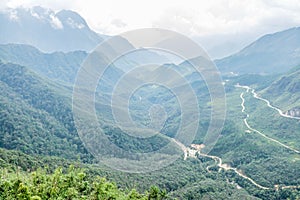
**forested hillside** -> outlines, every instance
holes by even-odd
[[[275,74],[287,72],[294,67],[300,63],[300,27],[296,27],[290,29],[278,32],[271,34],[265,35],[261,37],[237,53],[229,56],[222,59],[216,60],[216,64],[221,71],[225,73],[229,73],[232,72],[240,74],[248,74],[246,73],[255,74]]]
[[[4,27],[0,34],[0,200],[79,199],[119,200],[140,199],[146,200],[177,199],[199,200],[204,199],[229,199],[300,200],[300,28],[293,28],[263,36],[235,54],[215,61],[221,73],[205,69],[208,63],[214,67],[214,63],[204,56],[186,59],[182,58],[171,61],[175,55],[155,49],[141,47],[123,37],[116,36],[114,42],[106,44],[107,56],[103,51],[88,53],[105,38],[112,37],[98,34],[90,29],[86,21],[78,13],[68,10],[56,11],[39,7],[0,10],[0,24]],[[206,153],[207,139],[215,139],[211,151]],[[164,37],[160,44],[163,48],[170,40]],[[172,162],[162,165],[172,155]],[[138,166],[144,159],[149,163]],[[120,50],[124,54],[115,58]],[[197,60],[198,66],[190,65]],[[96,76],[99,71],[103,77]],[[188,51],[195,50],[189,46]]]
[[[29,70],[25,67],[13,64],[0,64],[0,88],[1,86],[0,105],[1,110],[0,119],[0,135],[0,144],[2,148],[11,149],[16,149],[29,154],[38,154],[58,156],[70,159],[76,159],[91,160],[89,155],[83,146],[78,136],[74,125],[71,107],[71,102],[68,94],[71,90],[68,88],[60,87],[39,77],[33,72]]]

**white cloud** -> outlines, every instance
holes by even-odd
[[[230,33],[258,31],[265,31],[270,32],[286,28],[289,26],[295,26],[300,25],[300,0],[246,0],[242,1],[238,0],[217,0],[213,1],[195,0],[154,0],[150,1],[130,0],[126,1],[118,0],[103,1],[85,0],[63,0],[59,1],[47,0],[0,0],[6,3],[0,3],[1,7],[5,4],[10,7],[22,6],[27,7],[38,5],[49,7],[54,10],[67,9],[71,9],[77,11],[87,20],[89,25],[95,30],[109,34],[117,34],[134,28],[155,27],[168,28],[182,32],[191,36],[202,36],[220,33]],[[122,23],[116,23],[120,18]]]
[[[244,1],[230,0],[218,0],[204,5],[200,4],[194,4],[197,6],[185,7],[172,7],[167,9],[164,13],[153,22],[154,27],[163,27],[172,29],[193,36],[204,36],[223,33],[224,34],[250,32],[264,29],[266,31],[274,31],[286,28],[294,25],[295,26],[300,25],[300,9],[294,11],[294,9],[300,2],[294,1],[295,7],[292,3],[288,6],[272,6],[259,0]],[[286,22],[278,24],[278,18],[282,22]]]
[[[53,14],[51,14],[50,17],[51,21],[50,22],[51,26],[55,29],[63,29],[63,26],[60,20]]]
[[[84,28],[86,26],[84,24],[75,22],[72,18],[68,18],[67,21],[67,22],[69,25],[71,27],[75,29],[75,28],[80,29]]]
[[[124,20],[118,19],[113,19],[111,22],[111,24],[119,28],[123,28],[127,26],[128,25],[124,22],[122,21]]]
[[[39,5],[44,7],[48,7],[57,11],[63,9],[69,9],[77,12],[84,17],[91,28],[100,33],[112,35],[137,28],[156,27],[171,29],[185,34],[207,44],[207,48],[217,48],[218,44],[211,44],[210,40],[215,40],[224,37],[233,46],[237,46],[232,51],[239,48],[247,42],[255,39],[264,34],[275,32],[295,26],[300,26],[300,0],[242,0],[216,0],[212,1],[200,0],[153,0],[149,1],[133,0],[124,1],[122,0],[97,1],[93,0],[1,0],[0,7],[15,7],[19,6],[28,7]],[[54,19],[54,23],[57,27],[61,27],[58,21]],[[240,38],[248,38],[246,40]]]
[[[3,10],[7,8],[7,2],[8,4],[9,0],[1,0],[0,3],[0,10]]]
[[[32,10],[30,11],[32,16],[40,20],[40,19],[44,18],[37,13]]]
[[[18,14],[16,10],[10,10],[8,14],[9,14],[9,19],[12,21],[18,21],[19,19]]]

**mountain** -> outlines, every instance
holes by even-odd
[[[58,156],[70,159],[78,159],[79,156],[82,160],[89,160],[90,156],[87,152],[78,136],[73,120],[70,95],[71,91],[69,89],[48,81],[40,77],[25,67],[19,65],[2,63],[0,66],[0,88],[1,92],[0,97],[0,147],[10,149],[19,150],[28,154],[36,154]]]
[[[95,188],[95,184],[90,188],[87,179],[81,180],[77,175],[82,177],[86,172],[88,177],[107,177],[111,181],[115,181],[118,187],[125,191],[138,187],[138,191],[145,191],[153,185],[157,185],[161,188],[165,188],[171,197],[185,199],[189,197],[191,193],[196,197],[212,196],[218,199],[224,196],[240,199],[246,196],[249,199],[256,199],[244,189],[237,189],[235,185],[227,182],[223,177],[213,173],[207,173],[206,168],[199,165],[200,161],[180,159],[166,168],[150,173],[140,174],[120,172],[115,171],[101,165],[78,163],[78,158],[82,161],[92,162],[91,156],[87,153],[78,136],[72,118],[71,108],[70,89],[43,78],[34,73],[26,67],[9,63],[0,63],[0,169],[6,171],[1,175],[0,188],[0,199],[5,198],[19,196],[24,193],[28,195],[49,195],[46,190],[35,190],[50,184],[46,181],[53,180],[51,173],[56,167],[60,167],[55,174],[55,178],[59,178],[63,189],[75,191],[79,190],[78,194],[84,193],[85,189]],[[112,136],[119,136],[114,139],[125,147],[132,144],[132,139],[121,137],[116,129],[110,129]],[[83,167],[84,171],[81,175],[65,168],[70,164]],[[150,146],[139,142],[140,149],[145,149]],[[153,141],[157,146],[163,140]],[[72,179],[72,186],[65,183]],[[46,169],[30,173],[42,167]],[[18,182],[20,176],[23,183]],[[52,189],[50,195],[55,195]],[[61,189],[57,194],[63,194]],[[89,190],[85,195],[91,195]],[[79,187],[75,183],[82,183]],[[52,178],[44,178],[49,175]],[[99,182],[103,185],[103,179]],[[20,191],[24,187],[28,189]],[[131,151],[135,146],[131,146]],[[128,199],[137,199],[133,197]]]
[[[7,63],[14,63],[20,65],[25,66],[42,76],[46,77],[54,81],[70,84],[74,83],[77,73],[83,62],[89,54],[85,51],[57,52],[49,53],[45,53],[32,46],[28,45],[20,44],[0,44],[0,61]],[[144,64],[156,63],[160,64],[168,62],[167,58],[159,54],[154,51],[145,49],[140,49],[142,50],[132,52],[132,53],[121,56],[118,60],[114,61],[114,65],[113,70],[109,70],[108,76],[112,76],[112,74],[117,73],[125,73],[119,71],[128,71],[139,65]],[[133,48],[127,40],[120,38],[119,42],[118,47],[122,46],[122,48]],[[112,80],[117,79],[114,76]],[[113,51],[113,49],[109,49],[109,51]]]
[[[1,23],[0,40],[1,44],[13,43],[26,44],[32,45],[45,52],[61,51],[65,52],[79,50],[90,51],[93,49],[103,40],[102,36],[91,30],[86,22],[78,13],[67,10],[63,10],[56,13],[52,10],[39,7],[34,7],[29,9],[23,8],[10,9],[0,12],[0,25]]]
[[[215,61],[219,69],[224,73],[235,72],[233,73],[243,74],[247,73],[266,74],[281,73],[286,72],[296,65],[300,64],[300,27],[296,28],[292,28],[284,31],[266,35],[260,38],[243,49],[239,52],[228,57]]]
[[[19,65],[26,66],[30,69],[41,75],[50,79],[56,81],[73,84],[78,70],[81,64],[86,57],[87,53],[83,51],[75,51],[66,53],[60,52],[48,53],[44,53],[40,51],[34,47],[29,45],[14,44],[10,44],[2,45],[0,43],[0,61],[8,63],[14,63]]]
[[[300,117],[300,66],[298,66],[283,75],[271,84],[261,92],[264,97],[271,100],[272,103],[276,106],[280,108],[285,112],[293,116]]]
[[[51,53],[43,53],[31,46],[10,44],[0,46],[0,58],[3,62],[0,67],[0,78],[2,94],[0,98],[3,99],[2,105],[3,116],[1,116],[1,125],[3,129],[0,130],[3,147],[9,149],[17,149],[27,153],[31,153],[55,155],[60,155],[50,146],[56,146],[55,150],[65,152],[60,156],[72,158],[76,157],[77,153],[86,153],[78,137],[77,132],[74,126],[71,103],[72,97],[72,89],[69,85],[73,83],[81,63],[87,54],[81,51],[66,53],[59,52]],[[115,65],[111,65],[106,71],[100,82],[100,88],[101,92],[109,91],[113,88],[113,84],[117,81],[124,72],[116,66],[122,67],[124,63],[122,59]],[[122,138],[122,142],[126,139],[125,147],[134,143],[135,147],[141,141],[122,136],[120,130],[111,127],[109,134],[113,136],[118,135],[117,139]],[[158,138],[154,138],[150,142],[146,141],[143,147],[150,149],[153,143],[158,144],[164,140],[152,142]],[[139,55],[157,56],[157,54],[147,50],[143,50]],[[63,148],[59,145],[66,140],[70,142],[70,147],[67,143]],[[58,82],[69,83],[67,86],[60,85]],[[48,144],[43,146],[44,138],[40,138],[44,136]],[[41,148],[31,145],[32,144],[41,145]],[[138,61],[145,61],[142,56]],[[134,59],[133,54],[127,58]],[[130,66],[134,64],[125,60]],[[72,151],[68,149],[75,145]],[[42,130],[38,125],[43,124]],[[33,120],[30,116],[35,115]],[[21,64],[28,66],[28,67],[21,66]],[[39,131],[41,135],[37,135]],[[88,155],[80,155],[83,157]]]
[[[82,193],[90,194],[89,185],[83,174],[64,168],[75,161],[75,166],[83,166],[88,177],[100,175],[116,183],[117,187],[124,191],[136,188],[140,191],[144,191],[154,185],[165,189],[170,198],[185,199],[298,199],[300,191],[294,187],[300,185],[299,156],[273,141],[261,136],[258,131],[285,144],[299,149],[299,124],[297,120],[282,119],[277,112],[271,109],[263,102],[254,99],[249,91],[234,86],[242,80],[257,90],[268,85],[259,95],[270,95],[268,99],[280,107],[288,99],[291,106],[284,111],[297,107],[299,101],[292,102],[293,98],[299,96],[299,68],[295,68],[283,76],[267,76],[252,74],[230,77],[224,81],[227,101],[227,116],[222,133],[212,151],[208,155],[189,152],[186,160],[180,158],[167,167],[149,173],[133,174],[109,169],[101,163],[94,165],[96,161],[83,144],[75,127],[72,110],[72,87],[78,70],[88,54],[86,51],[78,51],[45,53],[30,45],[18,44],[0,45],[0,168],[2,172],[0,182],[0,198],[24,198],[23,193],[37,196],[36,191],[47,186],[55,180],[62,184],[54,185],[50,195],[60,188],[69,192],[63,198],[85,198]],[[99,124],[110,141],[130,154],[128,158],[140,159],[139,153],[155,152],[168,144],[168,139],[159,134],[149,138],[137,138],[128,134],[113,123],[110,97],[117,82],[126,75],[131,79],[122,86],[126,89],[136,77],[129,73],[135,65],[155,63],[169,63],[165,57],[151,50],[143,49],[135,54],[124,55],[110,66],[99,80],[100,85],[95,92],[95,108]],[[196,121],[193,117],[185,127],[181,120],[181,104],[189,106],[192,102],[185,87],[179,86],[185,97],[180,103],[169,88],[162,88],[146,85],[132,92],[130,99],[120,98],[116,105],[127,102],[131,117],[136,124],[151,127],[163,126],[160,132],[173,138],[179,126],[185,131]],[[170,64],[163,65],[166,69],[155,68],[143,71],[144,74],[166,79],[171,82],[175,80],[167,70],[171,68],[183,75],[192,87],[198,99],[200,114],[198,132],[193,143],[202,144],[210,124],[212,109],[212,101],[204,81],[199,80],[200,75],[193,70],[187,61],[178,65]],[[120,48],[131,50],[133,46],[121,36],[117,41],[118,49],[108,45],[107,50],[115,55]],[[30,173],[40,167],[51,170],[61,165],[53,176],[40,170]],[[101,67],[107,64],[105,58],[98,58],[96,64]],[[154,196],[146,199],[158,199],[159,188],[153,187]],[[64,14],[55,13],[55,16],[63,22],[66,18]],[[85,134],[89,137],[89,123],[85,123]],[[244,122],[247,112],[251,129]],[[157,120],[152,121],[151,114],[156,114]],[[110,192],[100,187],[98,192]],[[133,126],[134,131],[139,131],[139,126]],[[124,155],[112,152],[118,158]],[[49,193],[44,190],[48,194],[41,199],[49,199]],[[105,153],[111,149],[103,147]],[[95,147],[99,140],[94,139]],[[99,184],[106,185],[100,179]],[[12,13],[11,19],[16,18]],[[72,15],[66,11],[67,16]],[[84,103],[89,102],[83,98]],[[83,22],[76,18],[78,22]]]

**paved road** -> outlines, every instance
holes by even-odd
[[[233,171],[239,176],[250,181],[250,182],[256,186],[261,189],[267,190],[276,189],[276,190],[281,189],[295,189],[300,188],[300,186],[282,186],[280,189],[278,185],[276,185],[275,184],[273,188],[266,187],[259,184],[236,168],[234,168],[226,164],[223,164],[222,158],[215,156],[201,153],[200,150],[196,152],[201,156],[213,159],[217,164],[218,167],[223,169],[226,170],[231,170]],[[294,119],[300,119],[299,117],[295,117],[284,114],[283,111],[276,107],[271,105],[269,101],[268,100],[258,96],[254,89],[253,89],[248,86],[235,85],[237,87],[246,89],[247,94],[251,89],[251,93],[252,93],[254,98],[261,100],[267,103],[267,106],[275,110],[283,117]],[[284,144],[277,140],[267,136],[261,132],[251,127],[248,123],[247,119],[249,118],[249,114],[247,114],[245,120],[244,118],[244,123],[248,129],[259,134],[270,141],[272,141],[296,153],[300,154],[300,151],[289,146]],[[180,146],[180,147],[184,153],[184,160],[186,160],[189,155],[190,149],[180,142],[174,139],[172,139],[176,144]],[[242,111],[244,114],[246,109],[245,105],[245,102],[244,93],[243,91],[240,95],[242,101],[241,103]],[[209,171],[210,166],[209,165],[206,169]]]

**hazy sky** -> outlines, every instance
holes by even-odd
[[[75,0],[0,0],[0,8],[12,8],[20,6],[27,7],[38,5],[56,10],[65,9],[70,9],[78,12],[85,18],[92,29],[100,33],[112,35],[136,28],[154,27],[167,28],[183,33],[193,38],[201,43],[210,51],[210,49],[222,49],[218,54],[217,50],[211,51],[214,57],[219,57],[229,53],[228,51],[235,51],[263,34],[270,33],[296,26],[300,26],[300,0],[209,0],[152,0],[148,1],[142,0]]]

